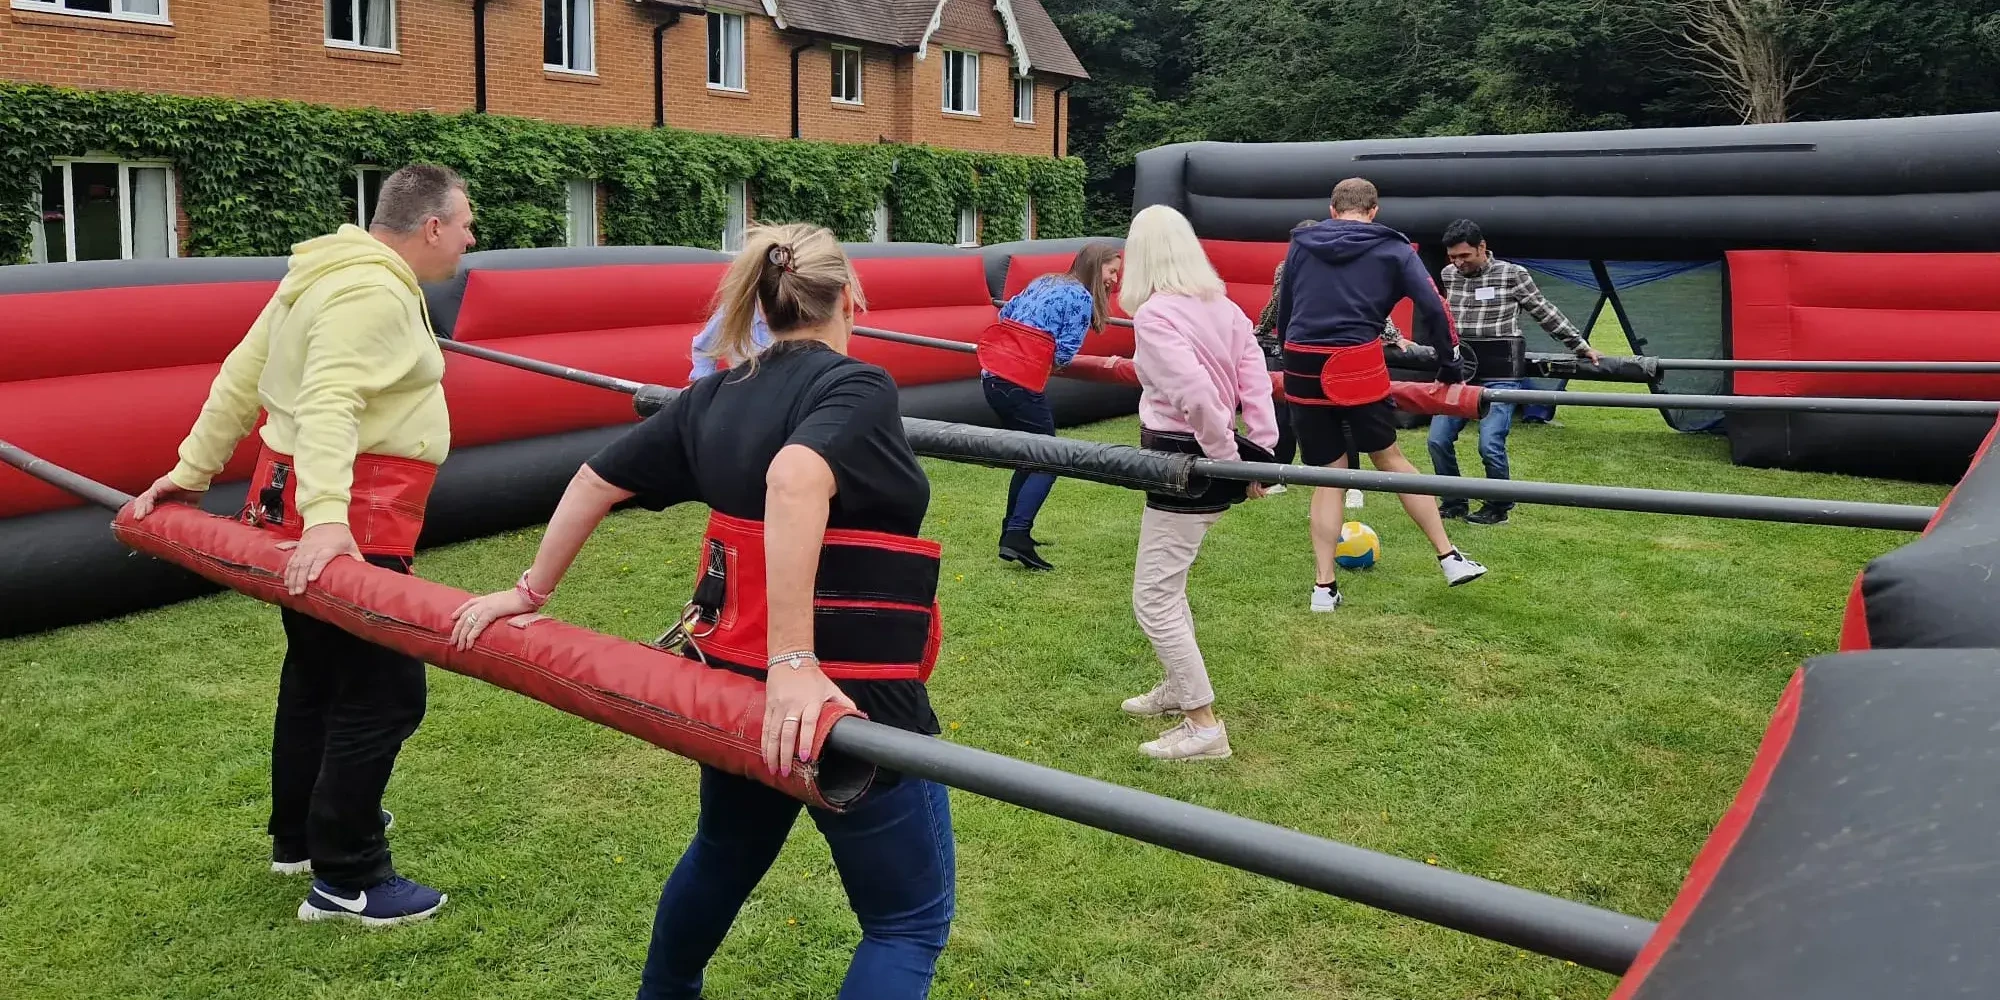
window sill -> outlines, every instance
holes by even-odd
[[[602,85],[601,79],[595,73],[584,73],[573,71],[549,69],[545,67],[544,74],[545,81],[563,83],[587,85]]]
[[[945,117],[973,120],[977,120],[981,117],[978,112],[965,112],[946,110],[941,112]]]
[[[403,56],[399,51],[352,47],[328,43],[325,47],[326,54],[329,58],[382,64],[399,65],[403,63]]]
[[[751,95],[747,89],[730,88],[709,84],[706,92],[713,97],[744,100],[750,99]]]
[[[861,112],[866,110],[866,106],[863,102],[855,101],[845,101],[836,99],[831,102],[832,109],[844,111],[855,112]]]
[[[1033,129],[1037,124],[1032,120],[1026,120],[1015,118],[1012,123],[1018,128]]]
[[[37,10],[15,8],[12,13],[12,19],[15,24],[65,28],[154,37],[176,38],[176,31],[169,21],[145,21],[85,12],[69,12],[55,13]]]

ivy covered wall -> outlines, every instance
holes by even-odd
[[[1020,239],[1024,207],[1032,197],[1039,237],[1062,238],[1085,233],[1082,161],[887,144],[857,145],[720,136],[675,130],[569,126],[511,117],[348,110],[301,103],[197,98],[0,83],[0,263],[27,259],[43,172],[53,158],[99,154],[173,161],[180,205],[190,223],[187,254],[232,256],[285,254],[291,245],[353,220],[353,166],[438,162],[462,172],[475,203],[480,248],[555,246],[564,243],[567,182],[598,179],[608,194],[602,225],[606,243],[718,247],[726,219],[728,184],[747,181],[758,221],[816,221],[850,242],[868,240],[876,204],[887,198],[893,240],[954,243],[960,208],[974,206],[983,214],[985,243]]]

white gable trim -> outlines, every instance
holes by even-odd
[[[765,12],[774,22],[777,28],[783,30],[788,28],[775,0],[762,0],[761,6]]]
[[[1027,76],[1032,69],[1029,53],[1019,29],[1010,0],[994,0],[993,5],[1004,27],[1007,43],[1016,55],[1017,75]]]
[[[928,43],[931,38],[940,27],[943,9],[948,0],[938,0],[927,26],[920,38],[917,48],[917,59],[926,59]]]

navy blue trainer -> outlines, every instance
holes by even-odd
[[[299,919],[306,921],[337,919],[354,919],[370,927],[386,927],[427,919],[438,911],[448,897],[434,889],[398,876],[365,890],[350,892],[337,889],[317,879],[297,912]]]

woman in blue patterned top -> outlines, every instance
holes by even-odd
[[[1056,432],[1053,412],[1044,391],[1051,370],[1067,366],[1080,349],[1088,331],[1103,329],[1110,287],[1116,284],[1122,265],[1118,246],[1093,242],[1078,253],[1067,273],[1040,276],[1006,303],[980,343],[982,386],[986,398],[1005,428],[1053,436]],[[1054,569],[1035,549],[1039,543],[1030,534],[1036,517],[1056,480],[1054,475],[1016,470],[1010,484],[998,556],[1033,570]]]

